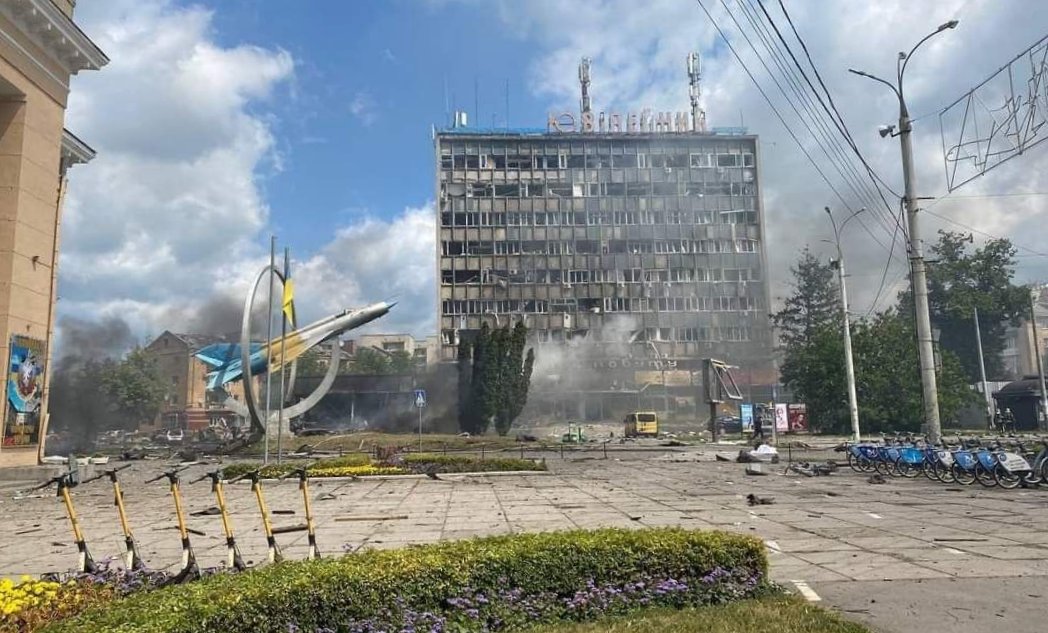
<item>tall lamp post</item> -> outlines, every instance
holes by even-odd
[[[840,236],[849,221],[866,211],[865,207],[851,214],[838,227],[829,206],[824,208],[830,219],[834,234],[834,242],[837,252],[837,258],[830,263],[838,272],[840,291],[840,297],[844,339],[847,384],[849,403],[849,410],[853,439],[856,443],[860,441],[860,433],[852,346],[845,279],[846,275],[840,240]]]
[[[939,413],[936,372],[928,300],[928,294],[925,265],[917,218],[916,178],[914,169],[912,151],[912,124],[904,97],[903,84],[904,74],[908,63],[917,49],[935,35],[957,26],[957,20],[952,20],[943,24],[922,39],[907,53],[900,52],[897,61],[897,75],[895,84],[863,71],[848,69],[853,73],[873,80],[888,86],[897,97],[899,104],[898,133],[893,132],[893,126],[880,130],[881,137],[899,135],[900,141],[905,188],[903,200],[905,206],[909,236],[909,253],[911,264],[911,283],[915,306],[919,357],[925,421],[929,438],[934,444],[941,440],[941,425]]]

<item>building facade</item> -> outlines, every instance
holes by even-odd
[[[0,4],[0,210],[0,357],[7,366],[5,396],[0,401],[0,466],[36,464],[43,454],[46,435],[61,214],[68,167],[94,157],[91,149],[63,127],[71,74],[101,68],[109,60],[73,22],[73,0],[3,0]]]
[[[561,132],[551,117],[550,130],[478,130],[459,126],[436,131],[438,318],[442,361],[455,360],[459,343],[474,336],[484,322],[491,328],[524,319],[538,351],[533,390],[540,400],[569,402],[565,415],[608,419],[622,409],[651,406],[662,410],[696,406],[702,359],[713,357],[736,365],[751,384],[773,384],[764,237],[764,217],[761,199],[758,138],[738,130],[719,132],[644,132],[632,127],[629,132]]]
[[[198,431],[208,428],[229,429],[237,425],[244,426],[243,421],[224,405],[225,394],[207,390],[207,375],[211,368],[205,363],[194,356],[197,351],[214,343],[226,342],[226,338],[210,336],[174,333],[166,331],[145,347],[145,352],[155,360],[160,374],[169,386],[160,412],[153,426],[159,428]],[[225,386],[226,393],[239,400],[243,400],[243,386],[241,381],[232,381]]]

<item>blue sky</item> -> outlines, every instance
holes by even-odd
[[[436,328],[434,180],[431,127],[446,120],[445,91],[476,125],[504,125],[507,81],[512,126],[543,126],[547,111],[578,108],[577,64],[583,55],[593,58],[591,92],[596,110],[687,109],[686,55],[697,50],[703,55],[703,103],[711,126],[745,125],[759,136],[772,296],[788,292],[789,266],[806,243],[823,257],[830,230],[822,209],[876,205],[848,185],[821,151],[824,144],[795,113],[758,60],[768,57],[732,25],[741,3],[706,3],[789,126],[845,199],[839,200],[802,153],[694,0],[392,0],[84,0],[77,5],[76,20],[113,60],[100,71],[82,73],[73,80],[66,125],[99,151],[96,160],[73,170],[63,221],[59,319],[120,317],[144,340],[164,329],[193,331],[222,305],[236,312],[249,279],[267,258],[269,234],[276,233],[294,252],[300,314],[310,318],[396,295],[402,304],[372,329],[430,335]],[[960,26],[929,41],[907,73],[907,95],[912,113],[933,114],[1044,34],[1048,3],[941,0],[915,18],[909,0],[860,3],[784,0],[866,158],[897,191],[901,186],[897,141],[875,133],[897,113],[891,94],[847,73],[849,66],[890,75],[896,54],[948,19],[961,18]],[[1048,190],[1048,159],[1044,150],[1030,152],[974,182],[924,217],[923,233],[967,227],[1034,246],[1048,237],[1041,197],[996,197],[999,193]],[[848,289],[857,313],[886,308],[905,280],[906,260],[900,247],[889,252],[890,222],[870,226],[877,240],[858,230],[843,237],[852,273]],[[914,141],[920,196],[944,195],[942,142],[933,116],[919,120]],[[1020,282],[1048,278],[1048,259],[1027,250],[1018,265]],[[479,85],[479,117],[474,116],[474,84]]]
[[[386,217],[434,198],[433,155],[430,125],[445,121],[445,81],[450,99],[474,117],[476,84],[482,123],[504,125],[507,81],[513,124],[542,125],[546,106],[525,88],[525,77],[534,47],[509,33],[495,11],[483,11],[473,4],[434,4],[408,1],[380,2],[312,2],[313,10],[303,10],[298,2],[208,2],[215,11],[216,40],[230,46],[246,43],[288,49],[297,61],[292,97],[273,108],[279,119],[276,129],[284,157],[284,171],[268,178],[265,187],[274,215],[274,229],[287,243],[312,250],[328,240],[334,228],[363,213]]]

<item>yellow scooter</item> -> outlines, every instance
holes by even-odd
[[[180,480],[179,473],[190,466],[184,466],[160,474],[156,477],[146,481],[145,483],[152,483],[167,478],[170,485],[170,490],[174,501],[177,523],[181,539],[182,551],[182,567],[178,574],[165,581],[164,585],[177,584],[200,578],[200,572],[190,540],[180,492]]]
[[[247,566],[243,560],[236,542],[224,495],[224,480],[222,468],[203,475],[190,483],[195,483],[210,478],[212,484],[212,488],[220,514],[227,546],[227,567],[241,571],[247,570]]]
[[[312,512],[310,496],[308,484],[308,469],[312,464],[297,469],[282,476],[278,479],[283,480],[292,475],[297,475],[299,479],[299,488],[303,495],[304,508],[306,521],[308,545],[307,559],[318,559],[321,557],[316,544],[315,523]]]
[[[78,562],[76,571],[80,573],[96,573],[99,569],[90,553],[73,504],[69,490],[76,485],[73,480],[71,472],[66,472],[49,480],[41,485],[34,487],[29,491],[44,489],[53,484],[57,484],[57,494],[62,500],[72,527],[75,541],[78,551]]]
[[[243,479],[249,479],[252,484],[252,491],[254,492],[262,519],[263,527],[268,546],[268,562],[275,563],[283,561],[283,556],[276,541],[268,510],[263,496],[260,473],[260,469],[256,469],[238,476],[230,480],[229,483],[234,483]]]
[[[118,468],[107,470],[96,476],[81,482],[82,485],[107,476],[111,481],[114,493],[114,504],[117,508],[122,531],[125,541],[124,567],[129,570],[140,570],[146,568],[140,555],[129,523],[121,489],[117,475],[121,471],[128,468],[133,464],[128,464]]]

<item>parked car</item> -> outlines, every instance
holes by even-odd
[[[717,420],[718,426],[721,432],[728,433],[742,433],[742,423],[741,418],[734,416],[724,415],[718,417]]]
[[[166,432],[165,440],[172,443],[180,443],[184,441],[184,431],[181,429],[173,429]]]

